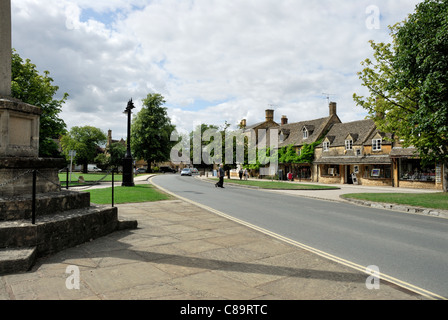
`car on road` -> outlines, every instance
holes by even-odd
[[[192,174],[197,175],[199,174],[199,172],[197,168],[194,168],[190,171],[192,171]]]
[[[136,171],[138,173],[146,173],[146,169],[144,168],[137,168]]]
[[[176,170],[170,167],[166,166],[162,166],[159,168],[159,172],[168,173],[166,172],[172,173],[176,173]]]
[[[182,168],[181,175],[182,176],[186,175],[188,176],[192,176],[192,170],[189,168],[184,168],[183,170]]]

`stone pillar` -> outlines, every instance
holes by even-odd
[[[0,70],[0,95],[9,96],[11,95],[11,56],[12,52],[11,27],[11,4],[10,0],[1,0],[0,3]]]

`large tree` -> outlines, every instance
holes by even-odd
[[[416,6],[415,12],[409,15],[407,19],[402,22],[390,27],[391,43],[380,43],[370,42],[373,49],[374,61],[367,59],[361,63],[365,67],[359,75],[363,85],[368,88],[370,96],[366,97],[354,94],[354,99],[356,103],[366,109],[380,130],[392,133],[397,137],[402,140],[405,147],[414,146],[423,163],[444,163],[444,191],[447,192],[448,168],[448,0],[426,0]]]
[[[61,135],[66,134],[66,124],[59,116],[63,104],[68,97],[67,93],[62,94],[62,98],[58,99],[55,98],[59,87],[52,84],[53,80],[50,76],[49,71],[44,71],[42,76],[38,71],[35,65],[28,59],[24,61],[14,49],[12,55],[12,84],[11,88],[12,96],[24,102],[41,108],[39,143],[39,155],[43,157],[55,157],[59,156],[58,145],[53,141],[59,139]]]
[[[171,124],[171,121],[167,114],[167,109],[162,105],[166,102],[163,96],[157,93],[152,94],[148,94],[146,98],[142,100],[144,106],[133,119],[131,129],[131,147],[134,158],[142,159],[146,161],[148,165],[148,172],[150,172],[152,163],[157,162],[169,161],[171,148],[174,146],[175,142],[170,141],[171,133],[175,130],[175,126]]]
[[[75,163],[83,165],[83,172],[87,173],[89,163],[93,162],[99,151],[99,146],[105,143],[107,139],[106,134],[98,128],[89,126],[80,127],[76,126],[71,128],[69,132],[61,138],[62,153],[66,156],[67,160],[70,159],[69,154],[70,150],[76,151]]]

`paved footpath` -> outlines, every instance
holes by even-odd
[[[38,260],[32,270],[25,273],[0,276],[0,299],[7,300],[135,300],[339,300],[425,300],[426,298],[380,280],[379,289],[368,289],[366,283],[372,284],[367,274],[329,260],[225,218],[181,200],[171,200],[151,203],[117,205],[120,218],[134,219],[138,221],[138,229],[118,231],[106,236]]]

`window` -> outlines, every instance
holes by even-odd
[[[345,149],[348,150],[352,150],[353,148],[353,140],[345,140]]]
[[[363,178],[370,179],[389,179],[392,177],[391,170],[391,166],[389,165],[368,165],[364,166],[364,171]]]
[[[419,159],[399,159],[399,180],[418,181],[435,182],[436,178],[436,171],[434,165],[425,166],[421,163]]]
[[[308,130],[305,128],[303,128],[302,132],[303,130],[303,139],[307,139],[308,137]]]
[[[339,176],[339,165],[322,165],[321,168],[321,176]]]
[[[323,142],[323,151],[329,151],[329,149],[330,143],[328,141],[324,141],[326,142]]]
[[[381,149],[382,139],[373,139],[372,142],[372,151],[380,151]]]

